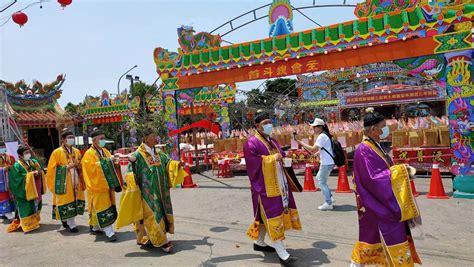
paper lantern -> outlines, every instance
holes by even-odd
[[[61,6],[61,7],[65,8],[66,7],[72,3],[72,0],[58,0],[58,2]]]
[[[12,15],[12,17],[13,21],[19,25],[21,27],[25,24],[26,24],[28,20],[28,16],[24,13],[20,11],[16,12]]]

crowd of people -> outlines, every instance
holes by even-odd
[[[132,224],[139,245],[149,245],[160,248],[167,253],[172,252],[172,244],[167,237],[168,233],[174,233],[174,221],[170,193],[170,189],[182,173],[183,164],[156,148],[158,138],[151,128],[143,133],[142,143],[135,152],[129,155],[128,171],[121,183],[113,167],[113,156],[105,147],[105,134],[99,130],[95,130],[92,135],[93,144],[83,156],[74,146],[74,134],[65,128],[61,135],[62,146],[53,151],[45,174],[38,162],[31,157],[31,150],[25,146],[18,147],[19,160],[15,162],[11,157],[1,157],[3,167],[0,173],[0,214],[12,219],[8,232],[20,230],[26,233],[39,228],[42,205],[42,197],[49,189],[53,194],[53,219],[61,222],[64,229],[73,233],[78,232],[75,218],[84,214],[87,201],[90,233],[97,235],[105,234],[109,243],[117,240],[113,226],[120,227]],[[411,167],[404,164],[396,165],[380,145],[380,140],[388,133],[385,117],[369,109],[363,120],[364,139],[355,151],[353,174],[353,180],[359,218],[359,239],[355,242],[351,259],[351,266],[379,265],[384,266],[412,266],[420,261],[411,236],[410,227],[421,224],[420,213],[409,184],[414,175]],[[302,230],[301,224],[293,193],[302,190],[284,164],[285,152],[272,136],[274,130],[270,114],[260,113],[255,118],[255,134],[249,138],[244,147],[244,154],[247,165],[253,209],[253,219],[247,231],[247,236],[254,240],[253,250],[265,252],[276,252],[284,266],[297,262],[296,258],[288,253],[284,243],[286,230]],[[335,163],[332,137],[327,124],[317,117],[311,125],[318,136],[313,146],[297,141],[308,151],[321,155],[321,169],[316,176],[325,198],[320,210],[333,210],[334,199],[327,185],[327,180]],[[118,212],[115,201],[115,193],[122,193]]]

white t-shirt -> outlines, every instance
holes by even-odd
[[[327,152],[332,153],[330,154],[334,156],[332,148],[331,141],[328,136],[324,133],[320,133],[316,140],[316,144],[320,149],[320,161],[321,165],[331,165],[335,164],[333,159]],[[325,150],[321,149],[325,147]]]

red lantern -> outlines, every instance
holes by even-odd
[[[28,16],[24,13],[20,11],[16,12],[12,15],[12,17],[13,21],[19,25],[21,27],[25,24],[26,24],[28,20]]]
[[[61,6],[61,7],[65,8],[66,7],[72,3],[72,0],[58,0],[58,2]]]

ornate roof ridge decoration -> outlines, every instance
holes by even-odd
[[[14,110],[20,110],[30,112],[35,112],[39,110],[51,110],[55,111],[58,106],[57,101],[60,97],[62,93],[61,88],[65,81],[65,75],[61,74],[57,76],[55,81],[44,85],[35,79],[32,85],[28,85],[23,79],[14,84],[0,80],[0,84],[4,86],[7,96],[8,102]]]
[[[471,22],[474,11],[474,4],[465,4],[459,9],[442,9],[437,13],[433,13],[433,6],[414,7],[332,25],[275,37],[221,47],[206,48],[187,54],[174,55],[177,61],[165,60],[156,57],[155,49],[155,61],[158,73],[166,80],[169,76],[174,77],[189,75],[196,75],[204,72],[217,71],[224,69],[237,68],[248,65],[261,64],[321,54],[336,53],[345,50],[378,45],[390,42],[412,39],[419,37],[426,37],[442,33],[454,23]]]
[[[445,0],[379,0],[366,0],[362,3],[358,3],[354,11],[355,16],[360,18],[363,17],[367,17],[402,9],[411,8],[418,6],[430,6],[433,12],[439,12],[439,10],[443,9],[462,10],[463,5],[472,2],[472,0],[450,0],[449,2]]]
[[[86,96],[84,102],[83,101],[84,107],[80,109],[80,114],[86,119],[93,119],[106,117],[123,116],[128,116],[134,113],[138,113],[140,106],[140,97],[136,96],[136,97],[130,100],[127,94],[123,93],[119,95],[112,99],[108,91],[104,90],[101,95],[96,97],[90,96]]]

